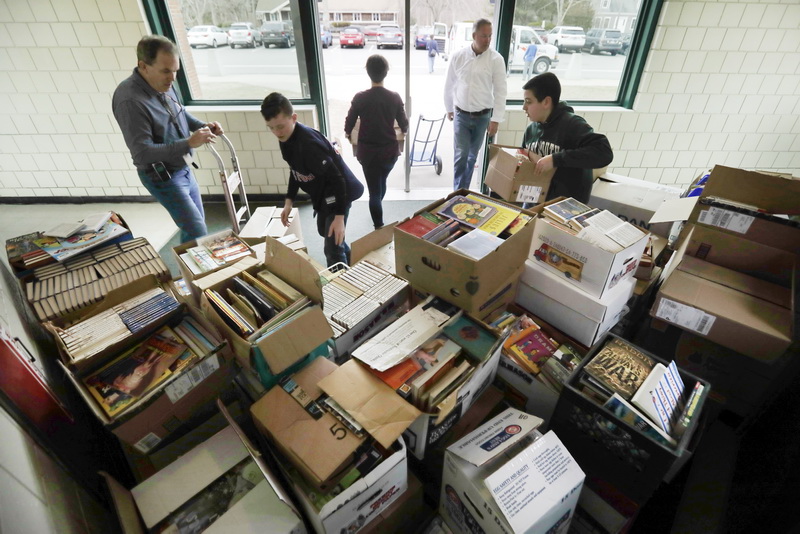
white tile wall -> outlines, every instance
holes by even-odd
[[[700,171],[717,163],[800,174],[800,5],[796,0],[732,0],[678,1],[666,1],[633,110],[604,109],[587,115],[588,122],[611,139],[616,154],[611,171],[665,183],[686,184]],[[110,108],[110,98],[116,85],[129,74],[135,63],[135,44],[146,31],[138,0],[18,0],[0,3],[0,122],[0,196],[107,195],[148,195],[139,183]],[[236,148],[249,193],[283,193],[288,176],[275,137],[266,132],[257,105],[247,109],[192,110],[198,118],[219,120],[225,126]],[[203,167],[197,174],[203,193],[221,193],[215,160],[204,149],[198,155]],[[506,143],[520,143],[526,119],[520,110],[512,110],[497,140]],[[315,125],[315,112],[302,112],[300,121]]]

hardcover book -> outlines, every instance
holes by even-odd
[[[445,326],[443,332],[451,339],[463,348],[470,357],[478,362],[484,362],[491,354],[491,350],[497,341],[494,335],[474,321],[468,317],[462,315]]]
[[[397,228],[415,236],[421,237],[441,223],[442,219],[428,212],[423,212],[397,225]]]
[[[584,368],[585,373],[611,391],[618,393],[628,402],[645,380],[655,365],[655,361],[632,345],[617,338],[610,338],[601,349]]]
[[[490,219],[497,213],[497,208],[489,205],[478,199],[470,199],[461,195],[456,195],[444,204],[437,212],[438,214],[448,218],[456,220],[470,227],[477,228]]]

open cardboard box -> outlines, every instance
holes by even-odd
[[[553,431],[542,435],[536,430],[543,420],[539,418],[510,408],[450,446],[446,452],[439,508],[439,512],[454,532],[467,533],[479,530],[488,534],[566,532],[574,514],[585,477],[584,473]]]
[[[210,270],[198,273],[194,273],[181,256],[190,248],[197,246],[197,240],[188,241],[177,246],[172,249],[174,258],[179,268],[181,275],[190,291],[192,301],[195,306],[199,306],[200,298],[200,293],[197,288],[192,282],[195,280],[200,279],[235,264],[242,259],[249,257],[255,258],[257,256],[251,245],[246,240],[239,238],[249,250],[249,255],[229,261],[222,265]]]
[[[609,252],[589,242],[549,224],[540,218],[536,223],[529,256],[529,260],[539,262],[553,272],[565,278],[568,283],[597,298],[601,298],[621,283],[633,277],[648,241],[648,234],[643,232],[640,239],[631,245],[615,253]]]
[[[478,317],[485,316],[495,308],[487,309],[488,305],[505,288],[515,284],[529,250],[534,228],[535,217],[538,207],[533,210],[524,210],[496,199],[485,198],[493,202],[502,204],[533,217],[515,234],[507,239],[492,252],[479,260],[475,260],[427,241],[398,229],[394,232],[396,266],[398,275],[409,281],[413,287],[438,296]],[[414,215],[424,211],[432,212],[447,200],[456,195],[478,194],[468,190],[459,190],[417,211]]]
[[[795,296],[800,283],[796,255],[718,231],[712,227],[689,225],[681,246],[667,266],[667,278],[657,295],[651,311],[652,316],[685,329],[738,352],[760,360],[771,361],[778,359],[791,344],[794,337]]]
[[[629,277],[623,280],[601,298],[596,297],[571,284],[563,277],[549,270],[538,262],[527,260],[520,281],[515,301],[524,308],[536,311],[540,317],[587,347],[592,345],[615,325],[626,311],[626,305],[636,285],[636,279]]]
[[[268,207],[260,207],[255,210],[239,233],[239,237],[243,239],[255,239],[267,237],[279,238],[291,234],[295,235],[301,242],[303,238],[300,220],[298,208],[292,208],[289,217],[289,226],[283,226],[280,218],[283,208],[279,207],[270,206]]]
[[[650,223],[652,217],[665,200],[679,198],[684,190],[678,188],[605,172],[594,182],[591,193],[589,205],[596,208],[609,211],[626,221],[644,230],[663,237],[670,237],[672,222]]]
[[[278,374],[308,354],[332,336],[332,331],[321,309],[322,293],[319,276],[313,266],[298,254],[274,239],[266,237],[265,263],[260,263],[254,258],[243,258],[236,263],[199,279],[195,279],[192,283],[201,294],[200,307],[209,319],[229,341],[241,366],[249,370],[255,370],[255,359],[260,352],[273,375]],[[299,312],[293,319],[264,337],[260,333],[270,328],[272,321],[268,322],[247,338],[234,331],[219,315],[203,293],[207,288],[222,292],[233,284],[232,278],[245,270],[254,275],[265,268],[311,299],[311,305]]]
[[[545,200],[555,169],[538,175],[534,171],[539,158],[535,155],[531,155],[534,159],[523,158],[521,163],[516,154],[522,149],[517,147],[495,144],[489,144],[489,165],[484,181],[485,185],[502,198],[510,202],[525,202],[537,204]]]
[[[323,391],[333,399],[377,441],[388,453],[381,463],[365,476],[348,487],[317,511],[303,486],[289,475],[292,486],[310,520],[318,532],[357,531],[401,495],[407,488],[407,461],[405,445],[399,435],[418,416],[418,411],[406,403],[392,390],[353,359],[339,367],[325,358],[318,358],[292,377],[291,387],[296,387],[291,394],[281,388],[275,387],[251,407],[251,414],[261,433],[269,438],[269,445],[276,448],[281,457],[287,458],[314,490],[329,492],[353,466],[353,454],[364,441],[325,410],[318,419],[307,410],[315,401],[304,408],[297,399],[319,399]]]
[[[194,308],[181,306],[179,311],[149,326],[144,334],[140,333],[99,353],[95,365],[78,373],[60,361],[66,375],[97,419],[122,441],[130,445],[139,453],[147,454],[187,429],[205,409],[230,383],[237,370],[233,363],[233,354],[225,342],[207,353],[202,355],[200,359],[155,387],[137,401],[131,409],[113,417],[106,414],[88,390],[82,379],[91,370],[100,367],[129,347],[147,338],[162,326],[178,324],[186,315],[190,316],[213,334],[217,332],[214,326]],[[101,304],[111,306],[116,304],[120,297],[123,301],[156,285],[154,278],[143,278],[118,290]]]

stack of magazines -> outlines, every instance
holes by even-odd
[[[567,199],[545,206],[542,212],[544,222],[573,235],[607,251],[613,253],[619,252],[641,240],[645,234],[635,226],[621,219],[609,211],[590,207],[572,198]]]
[[[194,275],[214,270],[245,256],[252,255],[252,250],[230,229],[196,239],[197,245],[188,249],[180,255],[181,258]]]

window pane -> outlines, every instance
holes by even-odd
[[[509,75],[527,79],[531,76],[550,70],[559,77],[562,87],[562,100],[602,101],[617,101],[620,81],[627,62],[627,54],[633,29],[633,23],[641,8],[642,0],[623,0],[616,2],[599,2],[560,0],[517,0],[509,53]],[[537,49],[530,70],[526,73],[524,57],[529,45],[525,43],[524,33],[529,29],[533,29],[538,37],[534,39]],[[522,99],[521,89],[517,95],[509,92],[509,99]]]
[[[171,13],[172,22],[182,57],[182,66],[188,81],[192,100],[261,100],[271,91],[279,91],[292,99],[309,98],[308,76],[303,57],[301,28],[292,21],[300,19],[292,11],[292,2],[265,0],[244,2],[233,0],[172,0],[180,6],[180,14]]]

